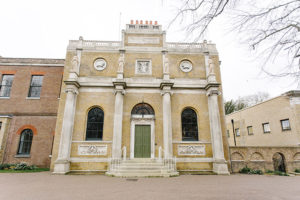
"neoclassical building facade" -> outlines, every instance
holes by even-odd
[[[218,53],[214,44],[208,43],[172,43],[166,42],[166,34],[157,23],[138,21],[134,24],[132,20],[122,32],[122,41],[95,41],[85,40],[81,37],[77,40],[70,40],[66,55],[61,97],[59,104],[51,165],[51,169],[55,174],[95,172],[104,173],[115,176],[174,176],[179,172],[228,174],[228,146],[226,137]]]

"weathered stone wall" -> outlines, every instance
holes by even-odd
[[[281,153],[284,157],[284,161],[286,168],[286,172],[292,172],[296,169],[300,169],[300,147],[230,147],[231,162],[232,172],[237,172],[244,167],[247,166],[252,169],[259,169],[263,171],[270,170],[274,171],[273,161],[273,157],[275,153]]]

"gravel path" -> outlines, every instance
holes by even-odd
[[[233,175],[227,176],[205,175],[183,175],[178,177],[168,178],[148,178],[132,179],[108,177],[101,175],[53,175],[49,172],[42,172],[38,173],[6,174],[0,173],[0,200],[49,200],[95,200],[125,199],[131,200],[144,199],[162,200],[166,199],[175,200],[197,199],[248,200],[277,200],[281,199],[292,200],[300,200],[300,176],[293,177],[289,177],[258,175]]]

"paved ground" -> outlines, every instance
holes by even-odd
[[[205,175],[183,175],[178,177],[168,178],[143,178],[136,180],[121,178],[116,178],[99,175],[53,175],[49,172],[43,172],[39,173],[7,174],[0,173],[0,200],[69,200],[67,199],[75,200],[97,200],[123,199],[127,200],[144,199],[162,200],[166,199],[175,200],[198,199],[247,200],[277,200],[281,199],[292,200],[300,200],[300,176],[292,177],[249,175],[233,175],[227,176]]]

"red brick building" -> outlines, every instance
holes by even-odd
[[[33,164],[44,167],[49,167],[51,158],[49,156],[52,152],[52,144],[55,132],[56,118],[64,65],[64,59],[43,59],[21,58],[6,58],[0,57],[0,135],[0,163],[14,163],[25,162],[29,164]]]

